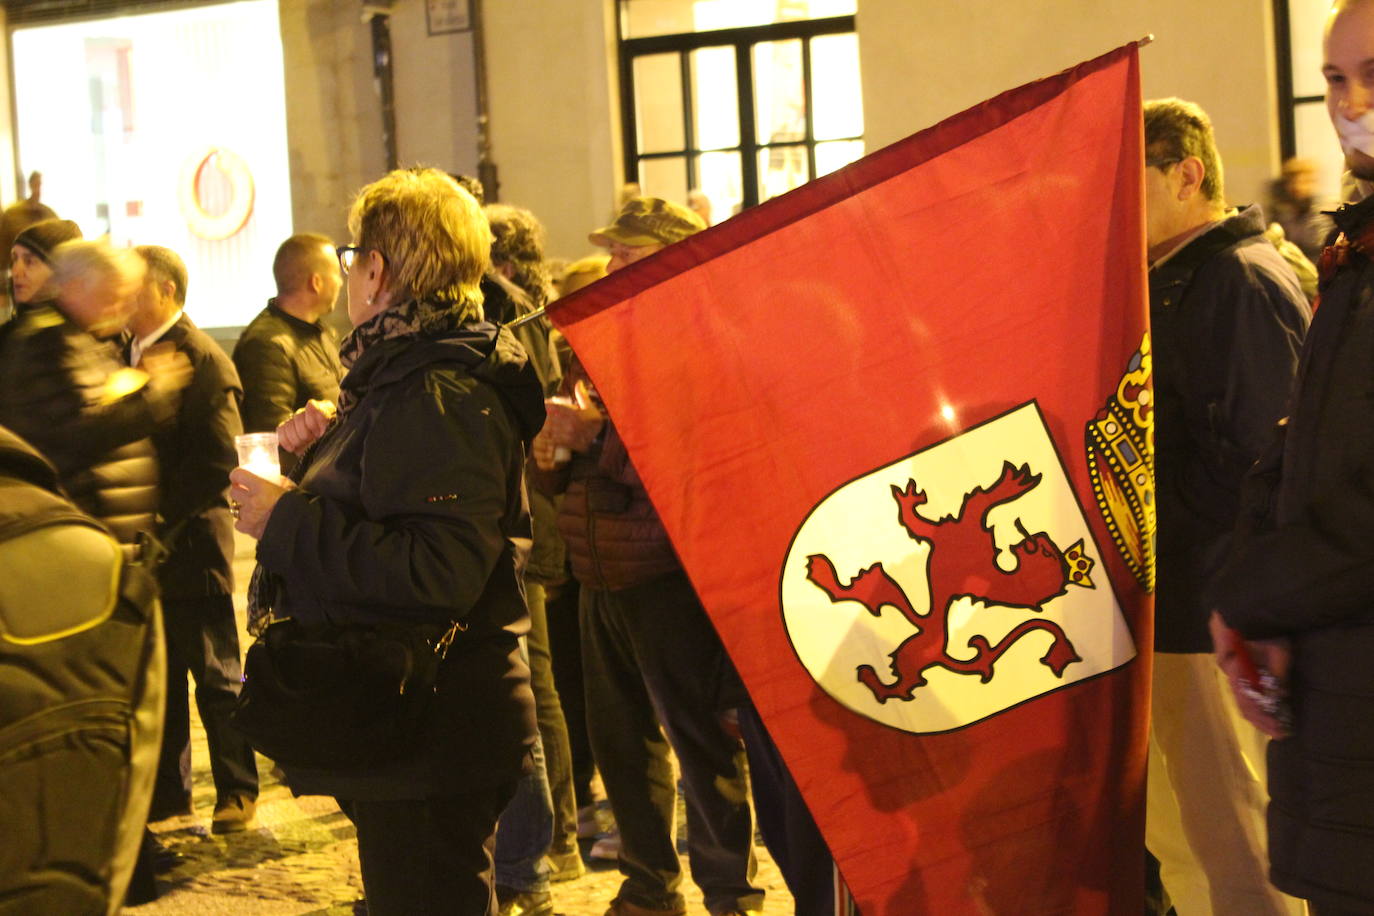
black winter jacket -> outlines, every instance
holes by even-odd
[[[526,581],[549,585],[562,583],[566,578],[566,549],[556,524],[558,510],[555,497],[535,487],[529,487],[529,495],[534,535],[534,541],[526,571]],[[511,331],[524,349],[542,385],[546,396],[553,396],[561,389],[562,369],[551,340],[552,328],[547,318],[539,317],[522,323]],[[489,273],[483,279],[481,286],[484,299],[484,309],[488,320],[498,324],[507,324],[533,312],[535,305],[518,286],[497,273]],[[537,471],[531,458],[527,466],[528,471]]]
[[[258,561],[283,581],[275,613],[307,623],[371,624],[385,622],[467,623],[439,669],[437,712],[416,754],[379,770],[344,774],[289,770],[290,783],[296,791],[375,800],[433,797],[516,779],[535,736],[533,700],[517,640],[529,627],[519,568],[530,541],[530,522],[524,497],[523,468],[527,445],[544,421],[543,391],[523,352],[508,332],[486,323],[461,326],[444,339],[395,338],[374,344],[361,355],[342,383],[360,401],[316,443],[298,487],[277,502],[258,548]]]
[[[1374,471],[1374,266],[1365,255],[1355,254],[1325,288],[1302,353],[1289,421],[1245,482],[1240,525],[1228,560],[1210,594],[1226,621],[1248,638],[1286,637],[1292,640],[1293,658],[1290,687],[1294,721],[1293,737],[1270,742],[1268,831],[1272,881],[1280,890],[1342,912],[1374,912],[1374,887],[1368,875],[1374,859]],[[1336,221],[1351,236],[1374,221],[1374,198],[1341,212]]]
[[[0,335],[0,422],[34,445],[58,470],[62,485],[75,504],[107,525],[122,545],[134,544],[140,531],[153,532],[158,496],[158,466],[150,436],[161,422],[169,420],[176,406],[176,396],[159,394],[145,384],[127,392],[109,387],[108,382],[123,366],[114,344],[94,338],[48,303],[24,308]]]
[[[246,432],[272,431],[311,399],[337,401],[343,371],[333,330],[321,323],[308,323],[292,316],[277,307],[274,298],[243,331],[233,350],[233,359],[243,386],[242,423]]]
[[[1258,207],[1251,206],[1203,234],[1149,273],[1154,376],[1158,535],[1155,649],[1163,652],[1208,653],[1211,648],[1203,590],[1222,562],[1235,521],[1241,480],[1267,443],[1275,422],[1282,416],[1310,316],[1308,303],[1290,266],[1263,234],[1265,223]]]

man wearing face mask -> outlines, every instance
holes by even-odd
[[[1286,421],[1247,478],[1241,496],[1241,515],[1228,560],[1209,592],[1218,662],[1227,674],[1245,716],[1271,737],[1268,750],[1270,879],[1279,889],[1309,901],[1313,916],[1374,913],[1374,779],[1374,665],[1374,487],[1374,402],[1370,398],[1370,368],[1374,345],[1374,121],[1374,1],[1338,0],[1327,18],[1323,47],[1328,110],[1341,140],[1354,199],[1334,216],[1342,237],[1323,256],[1320,303],[1305,343]]]

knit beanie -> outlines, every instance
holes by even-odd
[[[74,221],[61,219],[48,219],[33,224],[17,235],[13,244],[25,246],[46,263],[50,263],[53,249],[65,242],[84,238],[80,228]]]

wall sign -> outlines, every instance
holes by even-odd
[[[251,215],[253,209],[255,190],[252,175],[245,161],[234,152],[221,148],[212,148],[201,154],[192,155],[183,166],[178,184],[177,193],[179,208],[191,231],[199,237],[209,240],[218,240],[231,237],[241,230]],[[221,213],[213,216],[206,211],[200,196],[200,178],[207,167],[217,168],[229,182],[230,194],[227,205]]]
[[[426,0],[426,11],[428,31],[429,36],[467,31],[471,30],[471,15],[470,0]]]

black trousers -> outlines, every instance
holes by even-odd
[[[676,789],[668,753],[670,744],[679,762],[687,810],[687,845],[692,878],[702,890],[707,910],[714,914],[762,907],[764,890],[754,884],[753,819],[743,747],[721,727],[720,713],[741,704],[744,691],[717,635],[684,573],[674,573],[624,590],[604,591],[582,586],[580,608],[588,722],[593,751],[621,835],[619,866],[624,878],[617,898],[649,909],[680,909],[681,864],[674,841]]]
[[[187,675],[195,682],[195,701],[206,732],[210,765],[218,802],[235,793],[256,800],[259,786],[253,750],[240,733],[228,723],[243,680],[232,597],[228,594],[191,599],[170,599],[163,602],[167,659],[167,701],[163,741],[154,791],[153,809],[181,807],[191,793],[190,723]]]
[[[747,753],[756,812],[765,843],[794,898],[794,916],[834,916],[836,894],[833,858],[777,748],[753,705],[747,704],[739,708],[739,723]]]
[[[341,808],[356,825],[360,864],[369,916],[495,916],[498,907],[494,891],[493,851],[496,819],[514,795],[516,782],[458,795],[418,800],[378,801],[338,799]]]

